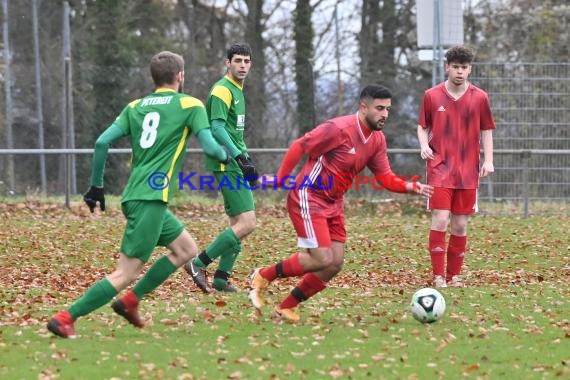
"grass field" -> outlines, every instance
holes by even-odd
[[[70,341],[52,336],[45,328],[46,320],[55,312],[68,305],[90,285],[113,268],[124,224],[117,202],[112,202],[105,214],[92,216],[78,203],[67,211],[57,204],[33,202],[0,204],[0,246],[0,351],[0,379],[435,379],[569,379],[570,375],[570,246],[568,239],[569,217],[535,217],[531,218],[475,216],[470,225],[470,247],[465,267],[466,288],[441,290],[448,304],[443,320],[431,325],[422,325],[412,318],[407,308],[414,290],[428,285],[430,269],[425,247],[430,218],[418,204],[375,204],[353,201],[347,206],[348,241],[345,267],[323,292],[301,306],[302,323],[293,325],[274,319],[269,309],[258,316],[247,300],[247,275],[253,267],[269,264],[295,251],[295,236],[281,204],[260,204],[257,232],[244,242],[233,281],[244,291],[234,295],[201,295],[182,270],[140,304],[147,324],[144,329],[133,328],[105,306],[76,323],[78,338]],[[202,248],[227,224],[218,201],[175,208]],[[281,280],[272,285],[269,301],[278,304],[295,283]],[[165,249],[158,249],[152,259],[156,259]]]

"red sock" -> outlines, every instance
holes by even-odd
[[[299,259],[299,253],[295,253],[286,259],[274,265],[261,269],[260,272],[261,276],[270,282],[274,280],[278,277],[282,278],[287,277],[294,277],[303,275],[305,271],[301,265]]]
[[[466,249],[467,241],[467,236],[461,236],[451,235],[449,241],[447,252],[447,280],[450,280],[452,276],[461,274],[462,269],[464,261],[464,257]]]
[[[434,277],[435,276],[439,275],[444,276],[445,272],[445,232],[443,231],[430,230],[429,237],[429,248],[430,254],[433,273]]]
[[[129,290],[122,298],[121,296],[121,301],[128,307],[137,307],[139,302],[138,298],[137,297],[132,290]]]
[[[318,293],[326,288],[326,282],[325,282],[313,273],[311,272],[304,275],[302,279],[298,284],[291,292],[283,302],[278,306],[282,309],[288,308],[292,308],[296,307],[299,303],[304,301]]]

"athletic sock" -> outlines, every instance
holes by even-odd
[[[109,302],[117,295],[117,291],[109,281],[107,278],[103,278],[90,287],[84,294],[69,307],[68,311],[72,318],[75,320],[80,317],[88,314]]]
[[[443,276],[445,275],[445,232],[443,231],[430,230],[429,237],[429,249],[432,267],[434,277],[438,275]]]
[[[288,309],[296,307],[299,303],[304,301],[308,299],[326,288],[326,283],[314,274],[315,273],[310,272],[305,274],[302,279],[298,284],[291,292],[287,297],[279,306],[279,308],[284,309]]]
[[[213,287],[216,289],[223,289],[228,280],[231,274],[227,272],[219,269],[215,271],[214,276],[212,283]]]
[[[193,263],[197,266],[201,268],[204,268],[208,266],[212,261],[212,259],[210,259],[206,253],[206,251],[204,250],[195,258],[193,259]]]
[[[228,251],[221,255],[218,267],[214,275],[213,284],[215,288],[223,288],[225,284],[228,280],[231,275],[234,266],[238,256],[240,252]],[[237,247],[241,248],[241,243]]]
[[[240,241],[234,232],[232,228],[228,228],[220,233],[216,238],[199,256],[194,259],[194,264],[199,267],[204,268],[217,258],[226,252],[239,252],[241,249],[241,245]]]
[[[153,264],[145,274],[135,285],[132,290],[132,291],[136,296],[138,300],[141,300],[144,296],[152,291],[165,281],[169,276],[177,270],[177,267],[169,260],[167,256],[162,256]]]
[[[449,241],[447,251],[447,275],[446,273],[447,280],[450,280],[453,276],[461,274],[464,261],[464,257],[466,250],[467,240],[467,236],[461,236],[451,235]]]
[[[299,257],[299,253],[296,253],[274,265],[264,268],[260,270],[260,275],[267,280],[271,282],[277,278],[294,277],[304,275],[305,271],[300,263]]]

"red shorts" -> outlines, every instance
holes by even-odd
[[[434,187],[434,191],[428,202],[428,208],[432,210],[434,209],[443,210],[450,210],[453,214],[464,215],[470,215],[475,213],[478,211],[477,202],[477,189],[455,189],[438,187]]]
[[[332,217],[327,217],[320,215],[311,214],[309,211],[298,205],[296,207],[288,203],[288,210],[291,221],[296,231],[298,238],[298,247],[305,248],[331,247],[331,242],[335,241],[343,243],[346,241],[346,235],[344,214],[340,214]]]

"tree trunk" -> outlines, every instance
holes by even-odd
[[[312,43],[314,34],[313,27],[311,20],[312,10],[309,0],[298,0],[294,15],[294,39],[296,44],[295,59],[295,78],[297,90],[297,117],[300,134],[304,134],[313,128],[316,120],[314,110],[314,87],[313,66],[312,64],[314,52]]]
[[[394,56],[396,43],[397,21],[397,17],[395,9],[395,0],[386,0],[382,2],[382,7],[377,0],[363,0],[362,7],[361,30],[359,35],[360,43],[360,58],[361,86],[373,83],[380,83],[392,88],[395,79],[396,69],[394,62]],[[378,35],[381,30],[381,36]]]
[[[262,24],[263,12],[262,13],[263,0],[246,0],[248,10],[245,34],[245,41],[250,44],[252,51],[252,70],[245,83],[245,93],[247,104],[247,135],[246,142],[249,147],[261,147],[263,144],[264,129],[266,128],[264,121],[264,116],[266,108],[265,85],[265,78],[264,74],[266,65],[264,53],[264,41],[262,35],[264,29]]]

